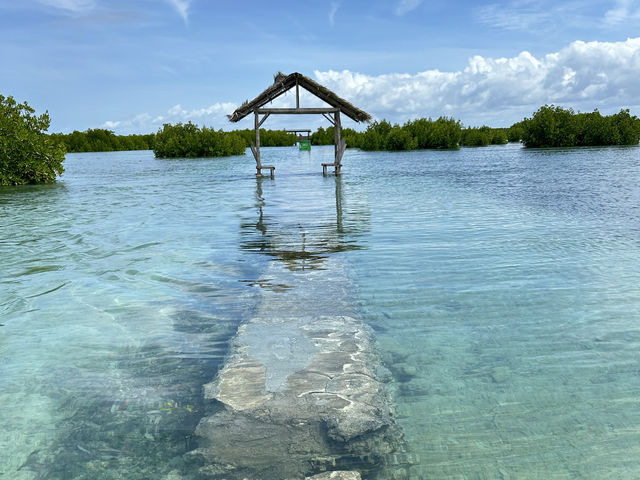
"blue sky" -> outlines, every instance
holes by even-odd
[[[221,129],[250,128],[250,120],[230,125],[224,116],[246,99],[252,99],[272,82],[274,73],[299,71],[323,83],[376,118],[399,122],[418,117],[452,116],[467,125],[509,126],[548,102],[588,112],[596,108],[607,115],[629,107],[633,114],[640,115],[640,0],[580,1],[537,0],[477,1],[405,0],[218,1],[196,0],[24,0],[0,4],[0,94],[29,102],[39,112],[48,110],[52,119],[51,131],[68,131],[107,127],[121,134],[154,132],[165,122],[189,121]],[[280,117],[265,123],[266,128],[301,127],[301,119]],[[323,126],[322,119],[308,118],[304,126]]]

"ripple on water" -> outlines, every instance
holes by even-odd
[[[322,177],[320,163],[331,157],[331,148],[314,148],[311,154],[293,149],[264,149],[265,162],[278,164],[277,179],[255,180],[250,157],[156,161],[150,152],[68,155],[64,178],[54,186],[0,189],[0,312],[1,316],[0,363],[0,479],[63,479],[160,478],[179,470],[185,479],[195,478],[197,467],[183,454],[194,447],[189,433],[203,412],[200,387],[215,376],[239,323],[260,311],[272,314],[335,311],[363,317],[373,326],[393,383],[399,421],[420,464],[410,468],[416,478],[635,478],[640,476],[640,412],[637,408],[639,328],[640,171],[636,148],[531,151],[510,145],[452,152],[346,152],[343,178]],[[332,296],[318,289],[332,284]]]

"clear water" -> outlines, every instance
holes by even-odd
[[[513,145],[447,152],[371,153],[347,151],[343,178],[322,177],[320,164],[332,158],[332,148],[314,147],[310,153],[290,148],[264,149],[265,163],[276,164],[276,179],[255,180],[251,156],[224,159],[156,160],[150,152],[67,155],[64,178],[53,186],[0,190],[0,479],[195,479],[198,466],[183,454],[194,447],[193,427],[208,407],[201,400],[201,385],[215,376],[237,326],[266,304],[277,310],[358,314],[376,330],[383,357],[396,378],[392,386],[399,421],[420,464],[411,469],[412,478],[455,479],[640,478],[640,149],[634,148],[527,150]],[[327,282],[340,286],[326,295]]]

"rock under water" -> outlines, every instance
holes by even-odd
[[[234,340],[229,358],[215,380],[205,386],[205,399],[218,406],[214,413],[201,419],[196,431],[200,447],[192,453],[203,457],[202,477],[214,479],[300,479],[327,471],[348,470],[359,471],[372,478],[388,458],[399,458],[395,453],[404,451],[405,447],[401,431],[395,422],[385,383],[378,376],[380,361],[374,346],[373,331],[361,321],[347,316],[327,316],[293,317],[278,316],[254,318],[241,326]]]

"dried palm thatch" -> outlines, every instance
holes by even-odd
[[[244,118],[255,110],[260,108],[278,97],[297,85],[302,87],[334,108],[339,108],[340,111],[356,122],[368,122],[372,119],[369,114],[358,108],[349,102],[343,99],[330,90],[308,77],[296,72],[287,75],[279,71],[274,77],[274,83],[251,101],[246,101],[228,117],[231,122],[236,122]]]

